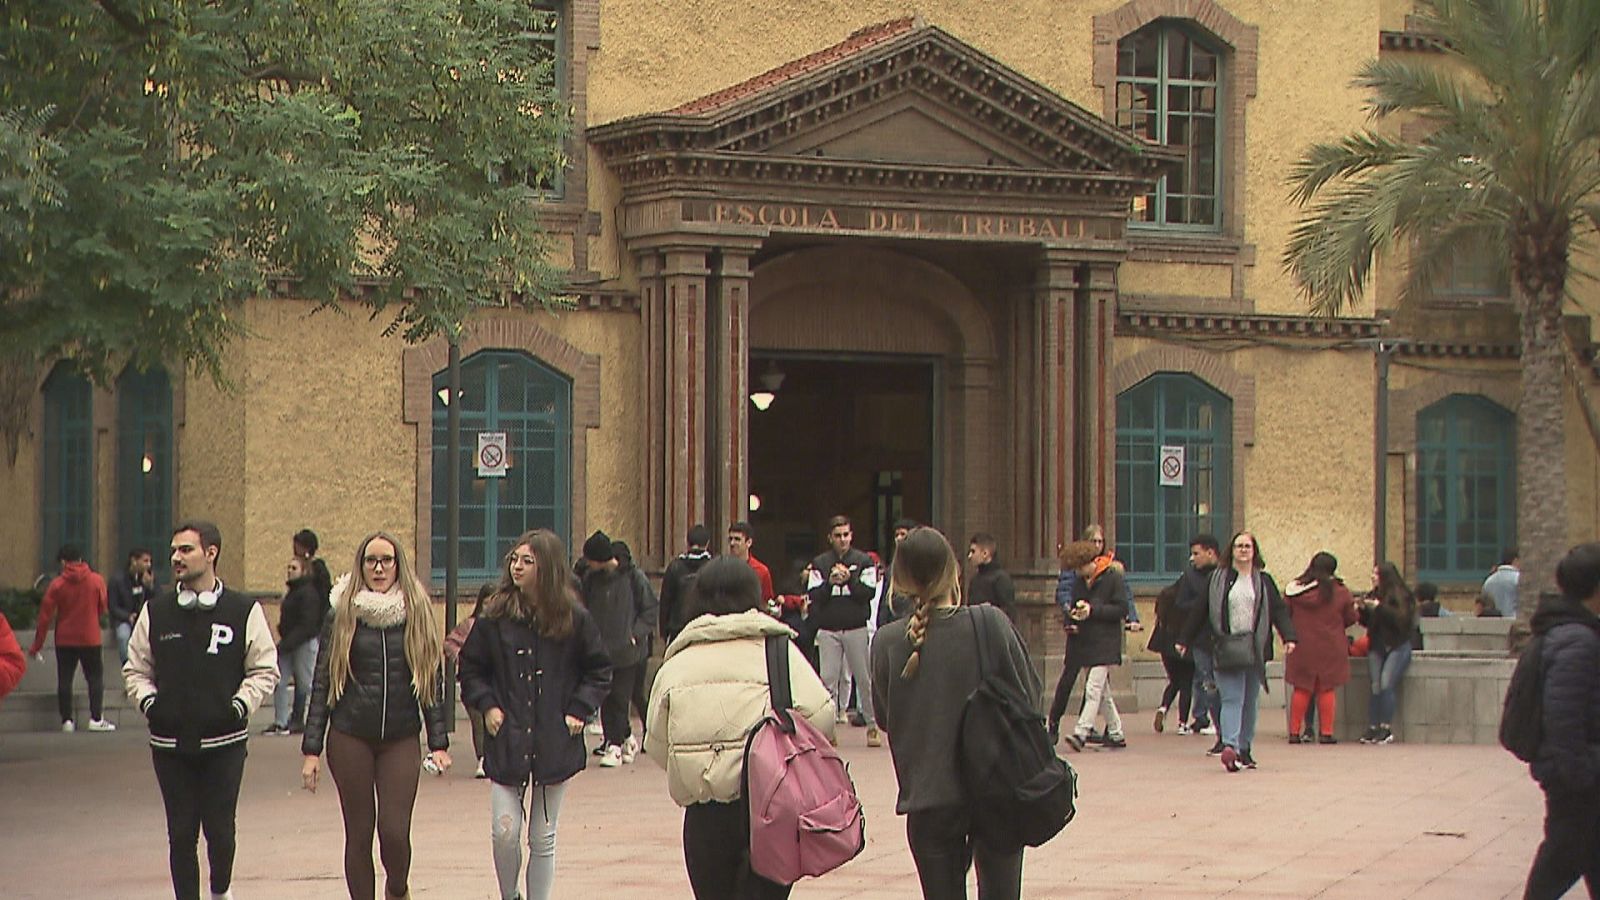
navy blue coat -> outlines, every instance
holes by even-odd
[[[1531,775],[1547,790],[1586,792],[1600,788],[1600,618],[1581,604],[1561,597],[1543,603],[1531,622],[1534,633],[1542,636],[1542,713],[1543,735],[1537,757],[1531,765]]]

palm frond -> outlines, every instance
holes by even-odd
[[[1289,181],[1293,188],[1290,196],[1294,203],[1302,205],[1332,180],[1356,177],[1364,172],[1391,164],[1410,149],[1410,145],[1370,130],[1363,130],[1330,144],[1316,144],[1308,149],[1302,159],[1292,167]]]
[[[1364,64],[1354,82],[1355,86],[1366,89],[1370,95],[1368,107],[1371,116],[1380,119],[1396,113],[1403,112],[1450,119],[1471,117],[1479,113],[1470,107],[1483,105],[1481,101],[1463,80],[1454,75],[1443,65],[1406,59],[1376,59]]]

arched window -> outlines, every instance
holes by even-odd
[[[117,459],[116,465],[118,498],[117,516],[119,544],[113,561],[119,566],[128,550],[138,547],[152,551],[159,572],[164,570],[169,554],[165,551],[171,537],[173,484],[173,401],[171,380],[165,370],[158,368],[140,372],[130,367],[118,378]]]
[[[1417,529],[1418,577],[1439,581],[1479,581],[1499,562],[1500,554],[1515,541],[1515,414],[1482,396],[1456,394],[1423,409],[1417,416]]]
[[[1186,374],[1162,373],[1151,376],[1117,397],[1117,516],[1116,539],[1118,554],[1129,564],[1129,577],[1135,580],[1171,580],[1181,573],[1188,560],[1188,540],[1197,533],[1210,532],[1226,540],[1232,506],[1232,401],[1197,378]],[[1181,447],[1184,465],[1175,485],[1162,485],[1161,457],[1162,447]]]
[[[1150,141],[1186,150],[1187,160],[1160,180],[1153,192],[1134,201],[1133,222],[1168,228],[1214,231],[1221,225],[1221,126],[1222,52],[1172,20],[1158,20],[1117,42],[1116,125]]]
[[[572,382],[523,352],[513,351],[482,351],[463,360],[460,408],[462,436],[460,512],[461,576],[485,580],[497,577],[510,542],[529,528],[550,528],[569,545]],[[435,576],[441,578],[446,560],[447,438],[447,372],[441,371],[433,378],[432,559]],[[505,432],[507,440],[508,469],[504,476],[479,477],[476,459],[479,432]]]
[[[67,363],[58,363],[43,386],[43,435],[42,446],[43,478],[40,490],[42,519],[40,558],[42,571],[53,573],[58,550],[65,544],[76,544],[87,558],[92,558],[94,477],[94,432],[92,418],[92,388],[87,378]]]

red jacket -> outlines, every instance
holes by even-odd
[[[34,641],[29,653],[37,653],[42,647],[53,619],[58,614],[56,647],[99,647],[102,643],[100,617],[108,613],[107,587],[102,577],[91,570],[87,563],[79,561],[64,564],[62,573],[48,587],[41,606]]]
[[[1284,591],[1298,640],[1295,652],[1288,655],[1285,665],[1285,679],[1291,686],[1307,690],[1331,690],[1346,683],[1349,679],[1350,665],[1346,629],[1356,622],[1354,599],[1343,583],[1336,580],[1330,597],[1324,598],[1317,584],[1291,583]]]
[[[4,698],[18,685],[26,669],[26,659],[11,627],[3,614],[0,614],[0,698]]]
[[[764,605],[776,597],[770,569],[752,554],[748,559],[748,563],[756,573],[761,586],[761,600]]]

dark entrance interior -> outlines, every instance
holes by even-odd
[[[824,531],[828,518],[841,513],[852,518],[857,548],[879,551],[889,543],[893,522],[902,516],[932,522],[937,460],[934,451],[938,370],[936,359],[910,356],[833,356],[752,352],[749,389],[757,395],[776,384],[770,406],[764,411],[753,405],[749,413],[749,475],[751,491],[761,504],[750,516],[756,533],[756,555],[769,565],[780,592],[798,589],[791,583],[801,567],[825,546]]]

